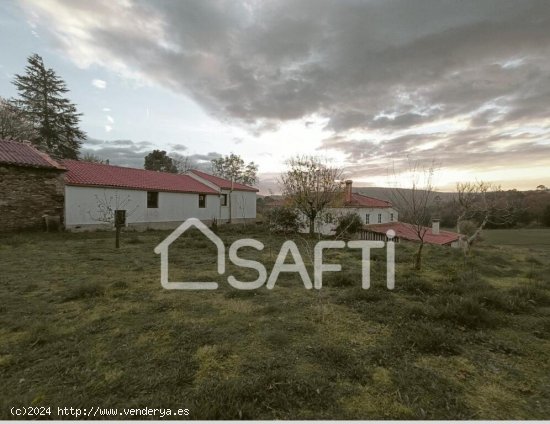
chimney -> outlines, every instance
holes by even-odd
[[[346,180],[345,183],[345,202],[347,203],[351,203],[352,199],[352,180]]]
[[[433,235],[437,235],[440,234],[440,220],[438,219],[432,219],[432,233]]]

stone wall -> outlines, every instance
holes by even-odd
[[[0,231],[11,231],[23,229],[39,229],[44,228],[44,215],[60,216],[63,221],[64,199],[64,187],[63,172],[51,169],[45,169],[0,165]]]

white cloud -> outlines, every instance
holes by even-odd
[[[105,130],[107,133],[112,131],[113,127],[110,125],[105,125]]]
[[[106,81],[98,79],[93,79],[92,81],[92,85],[99,89],[105,89],[107,85]]]
[[[112,110],[110,108],[106,107],[105,107],[101,110],[104,112],[109,112]]]
[[[113,122],[114,124],[114,118],[112,116],[108,115],[107,114],[107,118],[106,116],[108,122],[112,124]]]

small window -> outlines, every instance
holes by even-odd
[[[221,206],[227,206],[227,194],[221,194],[220,202]]]
[[[370,215],[368,214],[366,214],[365,221],[366,224],[369,224],[370,222]]]
[[[382,223],[382,214],[380,214],[382,213],[378,214],[378,223]]]
[[[205,208],[206,206],[206,195],[204,194],[199,194],[199,208]]]
[[[392,213],[390,213],[390,221],[393,222],[394,220],[394,214]]]
[[[147,208],[158,208],[158,203],[159,193],[157,192],[147,192]]]

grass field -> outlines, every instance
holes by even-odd
[[[516,245],[530,247],[537,247],[544,246],[550,251],[550,228],[545,228],[543,229],[505,229],[485,230],[483,233],[483,238],[486,244],[499,245]]]
[[[165,291],[160,286],[160,261],[152,249],[167,235],[165,231],[123,235],[122,249],[114,249],[113,233],[100,232],[85,234],[54,234],[34,233],[0,236],[0,385],[0,419],[10,419],[9,406],[26,406],[128,408],[189,408],[192,419],[312,419],[426,418],[431,419],[546,419],[550,416],[550,247],[486,245],[505,236],[492,232],[466,261],[457,250],[431,247],[426,250],[424,270],[418,273],[410,269],[411,246],[397,245],[396,290],[386,290],[384,250],[372,253],[372,289],[360,290],[360,253],[354,250],[328,251],[325,261],[343,264],[342,273],[326,273],[322,290],[305,290],[297,276],[284,273],[273,290],[237,291],[216,273],[212,246],[196,234],[187,233],[170,248],[171,279],[218,279],[221,288],[216,291]],[[245,234],[266,243],[264,252],[245,250],[247,257],[265,262],[269,271],[284,239],[251,226],[247,229],[223,228],[220,235],[227,244]],[[228,272],[243,280],[256,278],[255,272],[228,266]],[[297,240],[305,259],[311,242]]]

